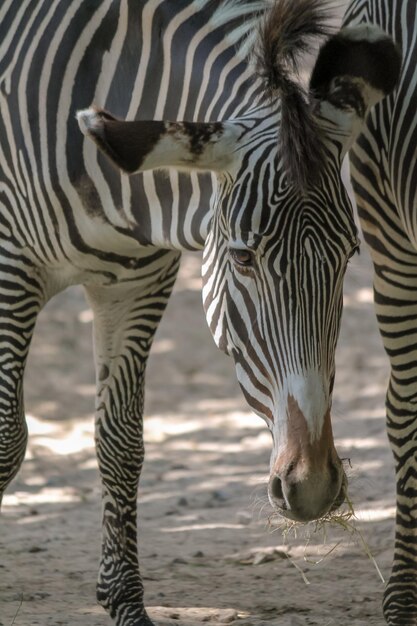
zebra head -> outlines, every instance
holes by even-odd
[[[333,442],[330,413],[335,369],[334,358],[342,310],[342,284],[348,260],[359,246],[351,205],[341,177],[342,159],[358,134],[370,107],[394,88],[399,71],[399,53],[389,38],[373,27],[345,29],[327,39],[319,52],[306,93],[293,77],[298,53],[306,50],[309,36],[323,35],[323,4],[316,0],[279,0],[261,21],[254,55],[260,87],[254,104],[239,119],[201,123],[143,121],[123,122],[94,107],[77,114],[81,128],[118,166],[129,174],[150,169],[208,170],[216,173],[218,184],[203,260],[203,297],[208,323],[217,345],[234,359],[238,381],[251,408],[266,420],[274,439],[270,468],[269,497],[275,508],[287,518],[303,521],[316,519],[343,503],[347,480]]]

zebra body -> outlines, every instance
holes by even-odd
[[[123,115],[155,117],[167,114],[174,119],[183,114],[190,119],[204,118],[212,110],[230,112],[243,105],[239,87],[248,79],[223,41],[222,26],[217,29],[204,28],[213,12],[203,1],[199,12],[191,1],[176,0],[174,13],[171,2],[156,0],[135,2],[99,0],[4,2],[0,8],[0,66],[1,258],[2,411],[0,421],[0,493],[19,468],[25,452],[27,434],[23,406],[22,383],[27,352],[38,312],[54,294],[72,284],[83,284],[95,315],[94,336],[97,381],[96,424],[98,460],[103,481],[103,543],[97,597],[118,623],[124,626],[148,623],[143,607],[143,591],[137,564],[136,531],[136,493],[143,457],[142,425],[144,370],[152,339],[174,283],[182,249],[201,249],[207,231],[209,203],[212,187],[211,177],[147,174],[141,180],[121,178],[79,134],[74,112],[95,100]],[[206,72],[210,70],[203,89],[192,87]],[[175,57],[179,62],[169,73],[169,65]],[[225,95],[217,89],[225,84]]]
[[[376,24],[391,36],[401,48],[403,61],[398,86],[392,95],[378,105],[370,115],[364,130],[351,153],[352,178],[364,237],[370,249],[374,267],[374,300],[379,327],[385,348],[390,360],[391,374],[386,398],[387,418],[387,430],[396,463],[397,505],[395,551],[391,577],[385,592],[384,609],[385,618],[391,626],[417,624],[417,414],[416,403],[417,381],[416,357],[417,343],[416,321],[417,317],[417,213],[416,196],[417,174],[417,79],[416,75],[417,53],[417,8],[415,2],[407,0],[396,0],[392,2],[371,0],[356,0],[350,4],[345,19],[348,24]]]
[[[144,606],[136,543],[136,493],[144,455],[142,431],[144,371],[151,343],[175,281],[181,250],[204,248],[203,297],[209,325],[218,346],[233,357],[240,386],[251,407],[265,419],[274,437],[268,495],[274,507],[288,517],[301,520],[315,519],[344,501],[346,479],[334,446],[330,418],[335,346],[340,323],[343,277],[347,261],[358,245],[350,204],[340,176],[341,161],[360,128],[368,108],[393,88],[398,71],[397,52],[385,35],[374,30],[343,32],[323,47],[315,66],[308,95],[290,75],[300,52],[308,48],[309,37],[324,36],[327,5],[317,0],[288,0],[251,2],[199,0],[55,0],[4,1],[0,9],[0,336],[0,491],[5,489],[23,460],[27,438],[23,407],[23,373],[36,316],[49,297],[71,284],[82,283],[93,310],[97,381],[96,426],[97,455],[103,486],[103,538],[97,597],[119,626],[150,626]],[[236,55],[235,48],[257,18],[259,26],[254,67]],[[367,42],[380,61],[367,51],[363,57],[370,64],[365,75],[350,72],[350,53]],[[342,62],[336,74],[327,61],[328,45],[337,47]],[[77,115],[86,140],[78,130],[75,112],[94,102],[113,112],[90,108]],[[141,176],[122,177],[89,137],[122,169]],[[377,74],[381,63],[394,69],[386,79]],[[167,174],[147,170],[169,169]]]

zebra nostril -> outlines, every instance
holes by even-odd
[[[282,484],[280,478],[277,477],[279,476],[275,476],[270,483],[270,492],[273,498],[277,500],[283,500],[284,496],[282,488]]]

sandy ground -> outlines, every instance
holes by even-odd
[[[341,529],[332,534],[314,533],[309,540],[303,532],[285,537],[267,523],[271,510],[265,499],[270,439],[263,421],[249,413],[235,380],[232,362],[215,349],[200,306],[200,255],[185,255],[180,278],[155,342],[148,373],[146,423],[147,459],[140,490],[141,563],[145,578],[147,604],[158,626],[218,624],[300,626],[382,625],[381,601],[383,585],[374,566],[358,542]],[[95,583],[100,541],[100,490],[93,444],[94,377],[91,341],[91,315],[80,289],[70,289],[52,301],[41,315],[31,352],[26,381],[26,403],[31,436],[26,462],[5,497],[0,536],[0,626],[58,625],[110,626],[110,620],[95,603]],[[337,382],[334,394],[334,427],[339,456],[351,459],[351,496],[359,519],[357,523],[384,576],[388,577],[393,543],[394,489],[392,462],[384,429],[384,394],[388,369],[373,317],[370,264],[365,250],[350,266],[345,287],[345,311],[337,358]],[[320,560],[335,545],[331,554]]]

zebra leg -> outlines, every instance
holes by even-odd
[[[391,575],[385,591],[383,607],[385,620],[391,626],[415,626],[417,622],[417,359],[417,252],[406,231],[407,223],[401,219],[391,183],[388,139],[391,127],[384,128],[385,120],[390,120],[390,114],[382,108],[378,115],[374,112],[368,118],[368,127],[350,152],[352,181],[355,192],[360,220],[365,239],[369,247],[374,267],[374,303],[380,332],[386,352],[390,360],[391,372],[386,398],[387,432],[395,461],[397,506],[394,556]]]
[[[386,399],[388,435],[394,456],[396,468],[397,503],[395,549],[392,571],[384,596],[384,616],[390,626],[411,626],[417,624],[417,363],[416,359],[417,339],[417,258],[413,265],[409,256],[409,266],[392,270],[388,266],[375,264],[375,277],[374,281],[376,312],[386,352],[389,356],[391,365],[391,375]]]
[[[24,412],[23,397],[23,376],[29,347],[38,313],[45,300],[44,282],[31,262],[23,260],[19,250],[8,249],[8,244],[4,243],[0,257],[0,502],[7,486],[17,473],[25,456],[27,440],[27,430]]]
[[[98,602],[110,613],[117,626],[153,626],[144,608],[142,582],[139,570],[137,547],[137,490],[144,457],[142,419],[144,395],[144,376],[147,359],[153,337],[170,295],[179,265],[179,253],[163,251],[157,263],[159,269],[152,263],[152,282],[146,286],[146,279],[137,283],[106,288],[86,288],[94,313],[96,371],[97,375],[96,448],[103,489],[102,552],[97,589]]]

